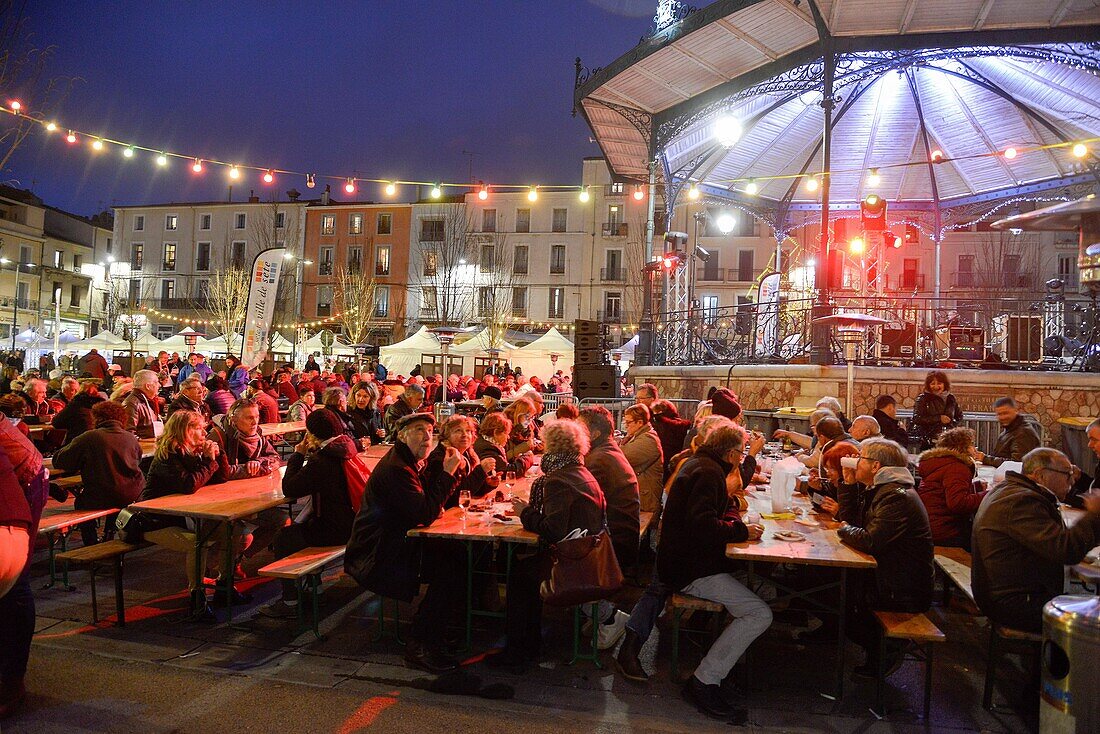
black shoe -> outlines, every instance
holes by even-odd
[[[634,631],[627,628],[624,639],[616,657],[616,662],[620,673],[626,678],[632,681],[646,683],[650,677],[643,668],[639,660],[639,655],[642,643],[639,637]]]
[[[209,604],[204,590],[198,589],[193,589],[190,594],[192,614],[189,620],[204,623],[212,623],[216,622],[216,615]]]
[[[720,686],[704,684],[693,675],[684,686],[681,692],[684,699],[695,706],[701,713],[716,719],[739,725],[747,722],[748,716],[746,709],[733,707],[726,703],[721,695]]]
[[[237,606],[247,604],[251,602],[253,598],[252,593],[245,593],[239,592],[235,587],[229,587],[227,595],[227,589],[219,583],[215,590],[213,603],[216,606],[224,608],[230,604]]]
[[[438,674],[454,670],[458,667],[457,661],[437,650],[430,649],[421,643],[414,641],[409,641],[406,646],[405,661],[407,665],[424,670],[429,673]]]

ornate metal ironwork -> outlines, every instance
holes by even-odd
[[[647,146],[650,144],[652,127],[652,115],[644,111],[618,104],[592,98],[588,98],[590,102],[600,105],[618,113],[632,125],[642,136]]]
[[[602,70],[602,67],[594,67],[590,68],[583,66],[580,57],[575,58],[575,89],[581,87]]]

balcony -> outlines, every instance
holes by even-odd
[[[1015,288],[1024,289],[1037,289],[1039,284],[1039,277],[1036,273],[1002,272],[957,271],[953,273],[951,283],[954,288],[991,289]]]
[[[155,300],[150,299],[145,302],[152,302],[156,308],[163,310],[205,310],[208,306],[208,296],[197,296],[195,297],[180,297],[162,298]]]
[[[376,276],[386,277],[390,275],[390,268],[388,264],[382,264],[378,263],[380,264],[376,264],[375,271]]]
[[[528,308],[525,306],[520,307],[516,306],[512,306],[511,311],[511,316],[514,318],[527,318],[528,312]]]
[[[764,270],[747,268],[748,269],[734,268],[728,268],[727,271],[726,281],[730,283],[754,283]]]
[[[10,309],[11,308],[17,308],[21,310],[36,311],[39,309],[39,302],[26,298],[4,297],[0,297],[0,308]]]
[[[602,310],[597,312],[597,319],[600,323],[609,324],[621,324],[626,322],[627,320],[621,308],[617,309]]]
[[[621,267],[611,267],[609,268],[601,268],[600,273],[600,278],[602,282],[621,282],[625,281],[625,270]]]
[[[328,303],[319,303],[317,306],[317,317],[330,317],[332,314],[332,304]]]
[[[719,267],[704,267],[696,269],[696,280],[699,282],[724,282],[726,274],[725,270]]]
[[[318,275],[325,276],[331,276],[333,271],[333,264],[330,260],[329,262],[322,262],[318,264]]]
[[[628,223],[612,222],[608,222],[602,224],[602,235],[605,237],[626,237],[628,234]]]

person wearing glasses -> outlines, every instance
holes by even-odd
[[[1023,456],[1021,472],[1008,471],[1003,481],[993,488],[983,500],[975,516],[972,538],[973,554],[972,582],[975,599],[980,609],[992,622],[1036,634],[1042,630],[1042,609],[1046,602],[1064,591],[1064,566],[1080,563],[1088,551],[1100,543],[1100,493],[1094,490],[1080,497],[1087,515],[1067,528],[1058,505],[1066,499],[1076,473],[1068,458],[1055,448],[1035,448]]]
[[[620,443],[620,448],[633,469],[638,481],[641,506],[641,512],[661,513],[664,473],[664,458],[660,442],[656,432],[652,426],[652,416],[648,407],[641,401],[623,411],[622,425],[626,435]]]

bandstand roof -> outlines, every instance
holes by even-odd
[[[831,188],[833,201],[855,202],[870,192],[867,171],[878,167],[882,182],[873,190],[890,201],[965,201],[1094,180],[1085,168],[1096,158],[1075,159],[1068,147],[1028,151],[1031,147],[1100,137],[1100,5],[1090,0],[802,0],[720,0],[652,32],[636,47],[602,69],[578,70],[575,102],[588,121],[612,169],[619,176],[645,180],[652,157],[661,154],[665,179],[699,182],[717,192],[742,191],[749,178],[756,178],[762,199],[780,201],[794,184],[793,203],[815,205],[820,195],[797,185],[797,176],[822,170],[820,145],[824,119],[821,98],[823,48],[831,47],[837,54]],[[733,115],[745,128],[738,142],[727,149],[716,142],[712,126],[719,115]],[[929,168],[928,151],[941,150],[948,161]],[[995,154],[1010,146],[1023,151],[1011,161]],[[935,197],[930,177],[934,170],[938,192]]]

